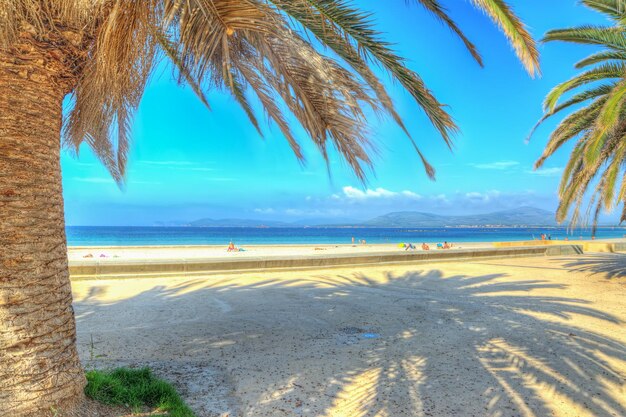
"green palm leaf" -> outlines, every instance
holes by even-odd
[[[583,26],[581,27],[549,31],[545,36],[543,40],[546,42],[553,41],[561,41],[575,43],[594,45],[599,45],[620,50],[626,49],[626,39],[624,29],[620,27]]]
[[[624,16],[624,4],[623,0],[582,0],[581,3],[590,8],[600,12],[617,21],[620,21]]]
[[[540,73],[539,66],[539,54],[534,41],[523,22],[519,19],[508,4],[502,0],[471,0],[477,7],[483,10],[506,35],[513,47],[518,57],[525,67],[530,75],[535,75]]]
[[[83,52],[76,64],[76,81],[72,88],[72,106],[65,121],[65,143],[77,152],[81,142],[91,146],[119,183],[123,181],[129,147],[132,119],[157,59],[164,56],[174,65],[179,83],[189,86],[208,108],[207,93],[216,90],[229,92],[259,132],[261,128],[251,97],[256,98],[272,123],[278,126],[299,159],[304,159],[297,141],[287,121],[291,113],[326,158],[331,146],[338,150],[361,180],[371,166],[375,148],[370,141],[365,113],[370,109],[375,113],[386,112],[408,133],[405,125],[382,81],[372,68],[379,65],[408,92],[449,146],[458,128],[445,105],[439,102],[423,80],[375,27],[373,17],[355,2],[346,0],[62,0],[0,0],[0,48],[11,46],[25,30],[36,37],[55,38],[60,44],[70,44]],[[483,10],[501,27],[530,73],[537,73],[538,57],[534,43],[522,22],[503,0],[473,0],[474,5]],[[482,63],[476,47],[450,17],[442,0],[417,0],[459,37],[477,61]],[[429,177],[435,171],[414,143]],[[65,38],[67,27],[83,34],[83,38]],[[335,60],[323,54],[326,47],[338,56]],[[307,36],[312,34],[319,42],[309,42]]]
[[[599,81],[615,79],[619,79],[626,74],[626,63],[606,63],[585,72],[569,80],[558,85],[549,92],[544,101],[544,109],[547,111],[553,111],[558,101],[565,93],[581,86]]]
[[[626,61],[626,51],[614,50],[606,50],[608,51],[603,51],[593,54],[586,58],[576,63],[575,66],[578,70],[579,69],[592,65],[607,61]]]
[[[600,46],[606,48],[578,62],[575,68],[591,68],[556,86],[547,96],[544,102],[545,113],[538,125],[558,113],[577,105],[585,106],[565,117],[552,134],[536,167],[540,166],[569,140],[579,138],[564,170],[559,188],[559,206],[557,210],[557,220],[563,221],[569,217],[572,223],[591,220],[595,226],[602,210],[612,211],[616,202],[626,202],[625,172],[626,160],[626,79],[626,36],[625,25],[626,0],[582,0],[584,5],[607,15],[614,23],[612,27],[586,26],[549,31],[544,41],[557,41]],[[569,92],[579,88],[584,89],[558,105],[562,97]],[[582,215],[582,206],[587,203],[586,215]],[[626,207],[622,211],[622,220],[626,220]]]

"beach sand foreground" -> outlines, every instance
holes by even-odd
[[[283,272],[244,273],[187,279],[130,279],[73,282],[80,354],[87,367],[150,366],[160,375],[174,382],[201,417],[214,416],[331,416],[335,417],[384,416],[626,416],[626,260],[622,254],[589,254],[575,257],[537,257],[412,265],[359,267]]]

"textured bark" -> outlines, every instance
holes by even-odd
[[[0,50],[0,416],[42,416],[70,410],[82,401],[85,378],[77,355],[75,325],[67,261],[60,163],[60,142],[62,119],[62,99],[72,87],[76,68],[62,43],[34,39],[25,34],[19,43],[10,50]]]

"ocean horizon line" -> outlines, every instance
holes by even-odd
[[[566,227],[550,226],[508,227],[401,227],[392,228],[372,227],[351,228],[339,227],[269,227],[265,228],[253,227],[176,227],[154,226],[70,226],[66,228],[68,246],[139,246],[202,245],[228,245],[230,241],[243,245],[284,244],[356,244],[363,243],[394,244],[406,242],[489,242],[539,240],[543,233],[547,239],[592,239],[592,228],[570,230]],[[624,238],[626,227],[597,227],[595,237],[599,239]]]

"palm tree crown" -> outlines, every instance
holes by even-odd
[[[562,176],[559,192],[560,202],[556,219],[563,222],[571,212],[571,220],[574,225],[582,218],[581,210],[589,190],[591,194],[586,217],[592,215],[594,226],[602,209],[612,210],[617,203],[626,201],[626,183],[624,179],[623,166],[626,154],[624,106],[626,95],[626,0],[582,0],[583,5],[607,15],[613,25],[607,26],[585,26],[549,31],[545,37],[545,41],[559,41],[602,46],[603,49],[576,63],[576,68],[583,70],[580,74],[556,86],[547,96],[544,103],[545,114],[538,125],[550,117],[578,105],[584,104],[564,118],[552,133],[541,158],[536,163],[536,168],[541,167],[547,159],[565,144],[574,140],[575,145]],[[583,87],[566,100],[559,102],[565,93]],[[620,220],[626,220],[626,205]]]
[[[403,129],[404,125],[381,81],[371,68],[378,64],[413,97],[448,144],[457,126],[421,79],[375,30],[370,16],[345,0],[0,0],[0,239],[3,255],[0,264],[0,351],[0,400],[9,414],[18,417],[60,414],[78,415],[85,381],[75,344],[76,336],[66,247],[60,162],[61,135],[67,147],[77,152],[82,142],[90,146],[119,182],[123,182],[132,118],[157,60],[170,59],[179,82],[190,86],[207,106],[206,92],[217,88],[231,94],[260,131],[252,103],[260,103],[271,121],[279,127],[299,159],[304,158],[287,114],[292,113],[326,158],[331,145],[346,159],[359,178],[364,179],[372,147],[367,137],[366,108],[390,114]],[[526,29],[503,0],[469,0],[499,25],[531,74],[537,73],[537,50]],[[458,35],[480,64],[480,55],[447,13],[440,0],[416,0]],[[71,92],[71,105],[62,126],[64,97]],[[331,58],[319,51],[326,46],[337,58]],[[428,174],[433,175],[432,167],[424,160]]]
[[[299,159],[304,158],[283,109],[293,113],[326,158],[328,141],[332,143],[362,180],[365,175],[364,167],[371,165],[363,108],[387,112],[406,131],[382,82],[371,69],[371,63],[377,63],[412,96],[448,144],[457,127],[450,116],[425,85],[422,80],[375,30],[370,16],[345,0],[129,0],[0,0],[0,47],[12,47],[25,32],[36,39],[50,40],[59,37],[83,51],[73,63],[76,78],[71,87],[72,105],[64,126],[65,144],[76,151],[82,142],[88,143],[118,181],[123,181],[131,120],[156,60],[164,55],[175,65],[179,82],[189,85],[208,107],[205,92],[213,88],[230,91],[260,133],[260,128],[250,100],[254,99],[261,103],[269,119],[278,126]],[[504,0],[471,0],[472,4],[483,11],[502,29],[530,74],[538,73],[538,55],[533,38]],[[474,58],[482,65],[480,55],[449,15],[439,0],[415,0],[450,28],[465,44]],[[340,61],[324,55],[305,39],[310,34],[337,55]],[[430,176],[435,172],[415,146]]]

